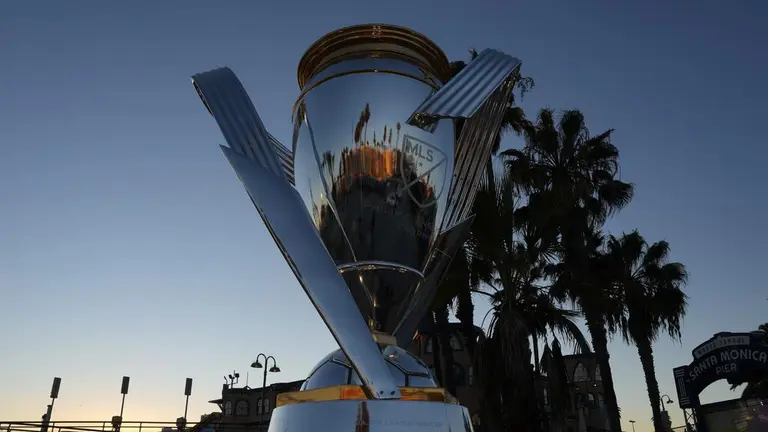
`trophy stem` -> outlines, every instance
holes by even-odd
[[[410,307],[409,302],[414,293],[425,279],[424,273],[414,268],[395,262],[380,260],[369,260],[346,263],[337,265],[337,270],[344,278],[357,305],[361,314],[365,318],[370,330],[387,334],[391,334],[400,320]]]

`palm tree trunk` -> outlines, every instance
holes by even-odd
[[[586,323],[592,339],[593,347],[600,370],[604,391],[604,396],[608,415],[609,425],[611,432],[622,432],[617,399],[614,387],[607,346],[607,334],[604,321],[599,314],[589,313],[585,313]]]
[[[648,395],[652,410],[654,427],[656,432],[661,432],[666,431],[660,408],[661,404],[660,395],[657,378],[656,379],[652,347],[649,341],[645,337],[635,341],[645,377]]]

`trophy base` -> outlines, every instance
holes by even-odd
[[[329,401],[295,403],[277,408],[273,411],[268,432],[393,432],[398,431],[427,432],[473,432],[472,426],[468,410],[462,406],[443,402],[390,400],[335,400]]]

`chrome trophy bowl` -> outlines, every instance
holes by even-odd
[[[311,46],[299,63],[299,83],[301,90],[294,114],[293,152],[295,187],[303,199],[324,244],[348,286],[362,315],[372,330],[392,334],[405,314],[416,289],[424,280],[424,270],[445,216],[454,161],[454,127],[451,119],[437,119],[427,131],[407,123],[414,110],[447,80],[448,60],[435,44],[422,36],[409,31],[394,28],[375,36],[368,25],[332,33]]]
[[[407,350],[455,253],[467,237],[472,219],[470,212],[481,176],[512,91],[521,61],[500,52],[487,49],[453,77],[446,56],[436,44],[417,32],[398,26],[372,24],[341,28],[320,38],[306,51],[298,66],[299,95],[293,109],[293,138],[289,149],[266,130],[240,81],[228,67],[193,75],[193,83],[203,103],[218,124],[228,145],[221,147],[291,269],[341,348],[315,366],[299,394],[284,398],[287,402],[273,413],[270,431],[346,430],[365,426],[364,430],[391,430],[392,426],[410,424],[413,428],[446,431],[471,430],[466,409],[456,404],[449,395],[437,402],[426,389],[437,389],[437,382],[425,364]]]

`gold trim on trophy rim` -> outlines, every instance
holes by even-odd
[[[396,58],[405,60],[416,65],[432,76],[444,83],[450,78],[450,66],[446,55],[435,43],[425,36],[408,28],[384,24],[367,24],[347,27],[330,32],[319,39],[309,47],[300,60],[297,73],[299,87],[303,90],[311,78],[330,65],[349,58],[372,57]],[[396,51],[381,49],[388,46],[396,47]]]
[[[369,400],[364,388],[359,385],[338,385],[334,386],[326,387],[315,389],[281,393],[276,396],[276,408],[299,403],[314,402],[320,402],[344,400]],[[400,401],[407,403],[410,401],[419,401],[440,402],[455,405],[459,405],[459,400],[443,388],[435,387],[399,387],[401,394]]]

